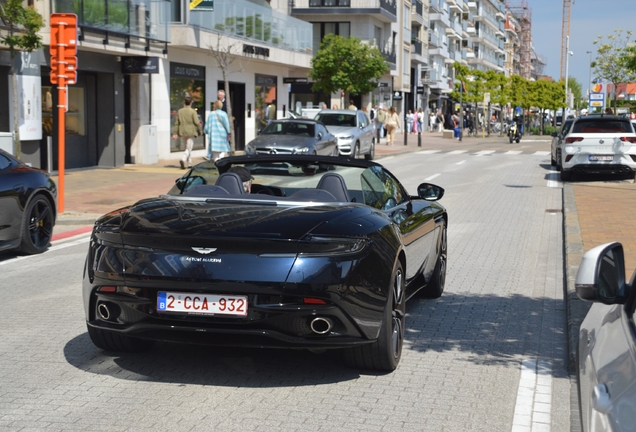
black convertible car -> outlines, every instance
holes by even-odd
[[[56,218],[56,202],[57,192],[56,185],[46,172],[29,166],[0,149],[0,251],[15,250],[27,254],[35,254],[43,252],[49,247]]]
[[[196,165],[177,181],[168,195],[144,200],[101,217],[94,226],[85,268],[83,294],[88,331],[93,343],[104,350],[135,351],[149,348],[154,341],[240,346],[314,349],[342,348],[349,366],[388,371],[395,369],[400,359],[404,337],[406,300],[417,293],[438,298],[444,289],[447,253],[447,211],[436,202],[445,192],[438,186],[422,182],[415,196],[409,195],[397,179],[381,165],[374,162],[326,156],[286,155],[233,156]]]

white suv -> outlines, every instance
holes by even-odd
[[[573,173],[577,172],[600,173],[628,173],[632,175],[636,172],[636,134],[629,118],[615,115],[589,115],[575,120],[562,145],[562,150],[556,164],[561,166],[561,180],[570,180]]]

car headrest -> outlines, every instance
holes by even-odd
[[[222,187],[214,185],[198,185],[189,189],[182,194],[185,196],[211,197],[229,195],[228,191]]]
[[[348,191],[344,180],[342,176],[336,173],[327,173],[322,176],[316,188],[324,190],[330,193],[335,197],[338,202],[350,202]]]
[[[245,190],[243,186],[243,182],[238,174],[231,172],[227,172],[220,175],[216,181],[215,185],[224,188],[230,195],[237,194],[246,194]]]

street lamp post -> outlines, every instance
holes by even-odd
[[[569,56],[574,54],[569,49],[569,36],[566,36],[566,58],[565,81],[565,91],[566,107],[562,117],[564,122],[569,112],[569,107],[568,86],[568,82]]]
[[[586,53],[590,55],[589,68],[588,88],[588,114],[591,110],[591,106],[590,108],[589,103],[591,92],[591,88],[592,84],[591,79],[592,56],[592,51],[586,51]]]

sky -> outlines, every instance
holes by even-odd
[[[581,85],[583,94],[587,92],[590,73],[590,57],[594,60],[598,47],[592,43],[601,35],[605,39],[617,29],[630,30],[634,32],[631,40],[636,42],[636,0],[574,0],[571,9],[570,34],[570,51],[574,53],[570,58],[568,66],[568,75],[576,78]],[[563,0],[524,0],[532,11],[532,35],[535,51],[548,61],[543,73],[558,80],[560,75],[560,65],[562,30]],[[507,4],[520,5],[523,0],[507,0]]]

